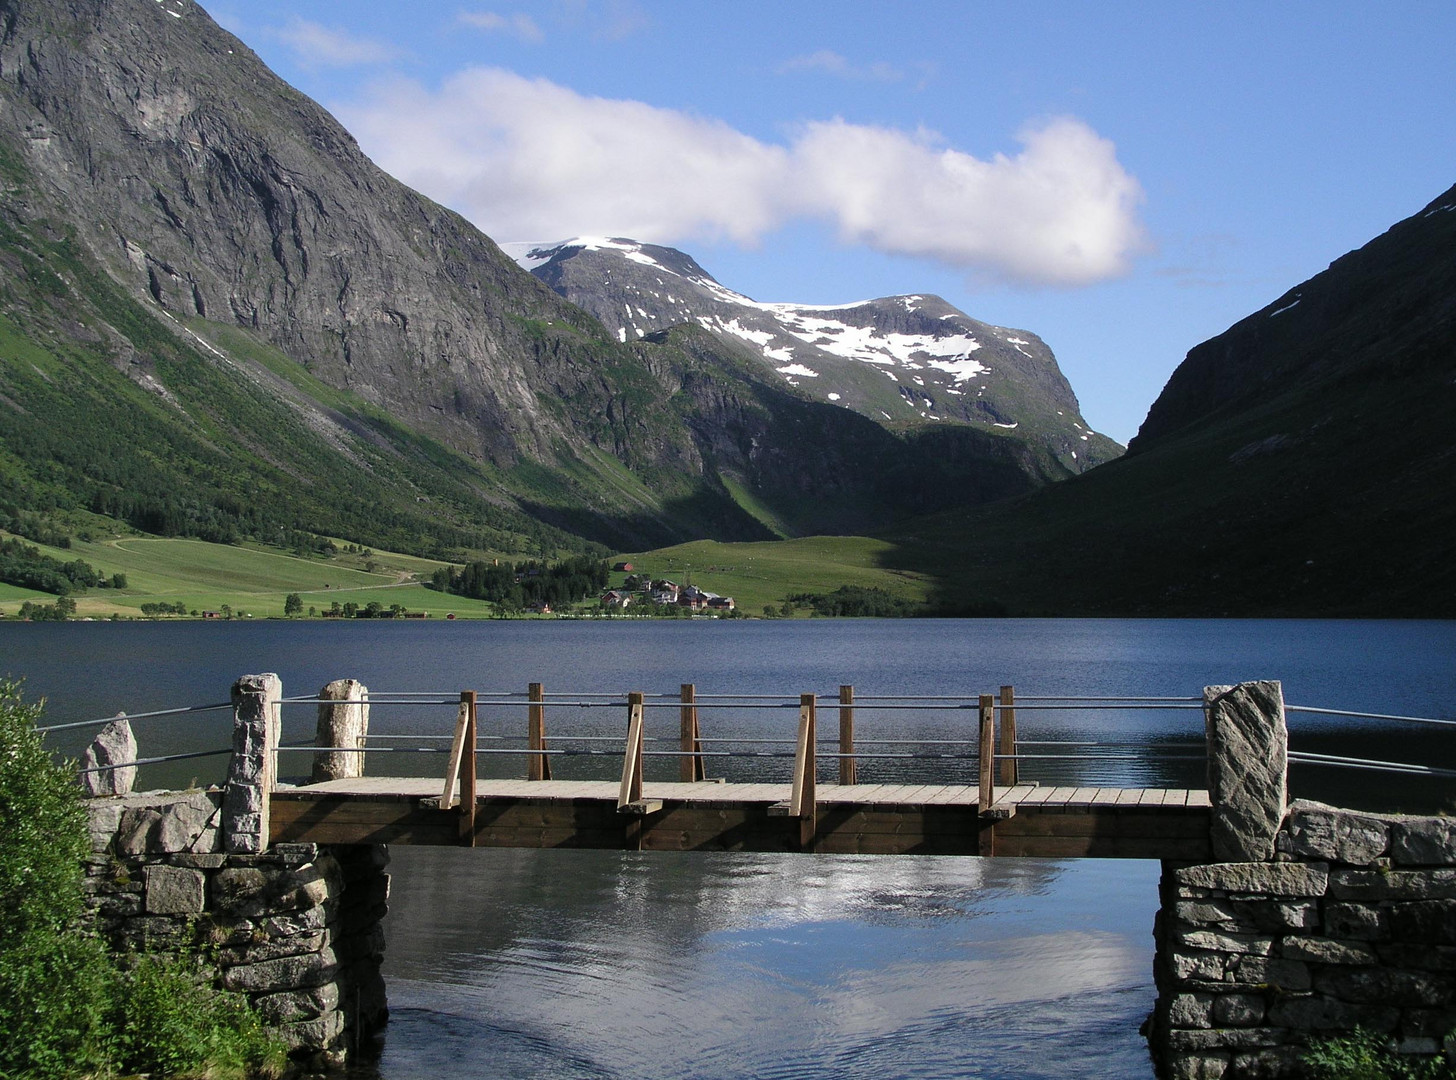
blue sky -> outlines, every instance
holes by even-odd
[[[1452,110],[1456,7],[1450,0],[1401,3],[920,3],[648,2],[644,0],[540,0],[522,3],[346,0],[203,0],[207,10],[292,84],[334,112],[382,166],[506,242],[560,240],[577,234],[622,235],[684,248],[726,285],[760,300],[826,304],[901,293],[938,293],[979,320],[1035,331],[1053,348],[1092,426],[1126,443],[1185,352],[1420,208],[1456,181],[1456,110]]]

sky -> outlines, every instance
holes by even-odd
[[[832,305],[879,296],[934,292],[983,322],[1033,331],[1051,346],[1092,427],[1125,444],[1185,353],[1418,210],[1456,183],[1456,2],[1360,2],[940,2],[621,0],[204,0],[203,7],[287,81],[331,111],[383,169],[469,219],[499,243],[616,235],[685,249],[724,285],[759,300]]]

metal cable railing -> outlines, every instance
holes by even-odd
[[[660,693],[570,692],[547,694],[534,685],[529,693],[509,691],[473,695],[474,707],[515,711],[521,709],[679,709],[714,713],[798,709],[803,697],[789,694],[685,694]],[[1203,758],[1202,743],[1148,743],[1124,741],[1014,738],[1010,746],[991,752],[989,759],[999,763],[1077,763],[1087,767],[1168,762],[1195,762]],[[984,746],[974,735],[959,740],[928,734],[923,737],[858,737],[849,750],[842,739],[815,738],[815,756],[841,762],[978,761]],[[1130,697],[1054,695],[1019,695],[992,705],[997,714],[1054,712],[1203,711],[1202,697]],[[626,753],[619,735],[557,733],[552,736],[553,745],[503,746],[528,740],[527,734],[477,734],[475,753],[490,756],[523,756],[529,759],[619,757]],[[797,745],[793,738],[745,733],[734,736],[694,737],[690,748],[657,749],[680,739],[642,736],[642,756],[662,758],[783,759],[796,757],[794,751],[771,749]],[[837,702],[833,695],[813,695],[822,712],[921,713],[963,713],[983,709],[984,695],[844,695],[844,687]],[[370,733],[371,743],[415,744],[339,748],[292,742],[275,748],[282,753],[449,754],[448,744],[452,736],[427,733]],[[1456,777],[1456,768],[1293,750],[1287,759],[1296,764],[1442,778]],[[1285,712],[1379,722],[1456,728],[1456,719],[1357,711],[1285,704]],[[103,726],[120,719],[135,721],[232,710],[231,702],[181,707],[38,727],[43,734]],[[444,691],[389,691],[368,694],[365,704],[372,708],[461,706],[462,694]],[[226,755],[229,747],[147,757],[122,765],[102,765],[83,769],[84,773]],[[279,699],[280,705],[351,705],[347,699],[302,695]]]

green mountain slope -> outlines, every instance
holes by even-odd
[[[1125,457],[1068,482],[991,507],[925,519],[886,534],[895,544],[885,564],[935,574],[945,610],[971,610],[993,598],[1017,614],[1456,616],[1456,280],[1456,193],[1456,189],[1219,337],[1190,351]]]
[[[467,222],[381,173],[327,113],[283,83],[194,3],[170,0],[0,0],[0,473],[10,511],[106,515],[150,531],[224,539],[304,530],[409,552],[531,551],[602,544],[632,550],[701,537],[753,541],[779,532],[862,531],[929,509],[1017,493],[1068,474],[1057,462],[984,433],[926,438],[866,430],[863,418],[810,401],[709,342],[680,333],[628,345],[517,266]]]

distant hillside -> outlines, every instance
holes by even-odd
[[[601,320],[622,342],[633,341],[677,325],[698,325],[754,361],[767,377],[772,374],[816,400],[838,404],[898,429],[952,420],[1010,436],[1052,456],[1067,472],[1076,474],[1119,455],[1123,448],[1086,426],[1074,394],[1045,343],[1035,333],[981,323],[934,295],[905,295],[824,307],[760,302],[724,287],[684,251],[621,238],[578,238],[551,245],[509,244],[505,250],[556,292]]]
[[[1456,193],[1456,188],[1225,333],[1193,349],[1172,378],[1125,457],[1063,484],[1000,505],[926,519],[890,533],[897,547],[887,562],[936,574],[946,610],[967,610],[995,598],[1019,614],[1456,616],[1456,280]]]

